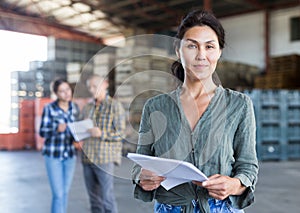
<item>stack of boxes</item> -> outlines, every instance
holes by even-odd
[[[76,83],[75,84],[80,81],[82,66],[83,68],[83,64],[78,62],[70,62],[68,63],[67,63],[66,67],[67,81],[72,84],[72,83]]]
[[[10,124],[11,128],[17,130],[13,132],[15,132],[18,130],[19,126],[18,120],[19,116],[19,99],[18,90],[19,92],[18,75],[17,77],[16,73],[11,73],[11,100],[10,117]]]
[[[109,48],[107,47],[97,53],[93,58],[91,63],[93,67],[92,73],[96,74],[108,80],[109,84],[109,92],[111,96],[114,96],[115,88],[115,66],[114,68],[115,62],[115,48]]]
[[[288,91],[287,96],[287,126],[287,133],[286,131],[287,139],[287,148],[288,158],[291,159],[300,159],[300,91],[298,90],[294,90],[292,91]]]
[[[300,159],[300,91],[296,90],[252,90],[252,91],[244,92],[251,97],[254,105],[257,128],[257,152],[259,160],[277,160]]]
[[[58,78],[66,79],[66,63],[61,61],[47,61],[43,62],[37,61],[33,61],[35,62],[31,62],[30,66],[31,70],[28,72],[35,72],[35,87],[39,93],[40,95],[41,96],[36,96],[37,98],[42,97],[49,97],[51,94],[51,82],[55,79],[60,79]]]
[[[19,137],[19,141],[14,141],[14,143],[20,143],[20,147],[30,149],[35,148],[35,105],[34,100],[23,100],[20,102],[19,121],[19,133],[18,131]],[[15,146],[16,148],[19,146]]]
[[[256,66],[246,64],[227,61],[221,60],[223,61],[219,61],[218,66],[217,64],[216,72],[223,87],[239,90],[249,88],[253,88],[254,84],[254,80],[260,73],[260,69]]]
[[[139,125],[143,107],[147,99],[153,96],[170,91],[174,88],[174,80],[170,75],[170,66],[173,61],[170,56],[166,47],[162,47],[155,43],[155,36],[151,36],[137,36],[127,40],[125,47],[117,49],[116,53],[115,74],[115,86],[116,90],[115,95],[123,104],[127,113],[127,136],[129,140],[129,143],[125,144],[125,148],[130,151],[134,150],[137,141]],[[165,42],[163,41],[157,40],[160,44]]]
[[[270,69],[266,75],[257,77],[255,80],[255,88],[268,89],[291,89],[300,88],[300,77],[299,73],[300,69],[300,55],[292,54],[294,55],[287,55],[283,56],[273,57],[270,60]]]
[[[99,50],[101,46],[94,43],[87,42],[77,41],[62,39],[56,39],[52,37],[48,37],[48,60],[53,61],[58,61],[67,63],[68,62],[81,62],[85,63],[89,61]]]

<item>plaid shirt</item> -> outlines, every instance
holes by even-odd
[[[95,126],[99,127],[103,135],[99,138],[91,137],[84,140],[83,147],[83,163],[92,163],[97,165],[107,163],[113,162],[117,164],[121,164],[122,148],[122,140],[124,136],[125,128],[125,115],[124,110],[122,104],[111,98],[107,93],[105,100],[103,100],[99,106],[95,106],[95,103],[91,103],[85,106],[83,110],[83,117],[92,119]]]
[[[75,148],[73,144],[74,139],[68,127],[64,132],[57,132],[58,125],[61,123],[68,123],[73,122],[77,120],[79,114],[79,110],[78,106],[74,103],[70,102],[68,111],[66,112],[59,107],[57,100],[44,107],[39,132],[40,136],[45,138],[45,141],[42,152],[44,156],[45,155],[56,158],[65,159],[63,158],[73,157],[76,153]]]

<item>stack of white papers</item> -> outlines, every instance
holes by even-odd
[[[86,138],[91,137],[91,135],[88,131],[88,129],[90,129],[94,127],[93,122],[91,119],[86,119],[81,121],[70,123],[68,123],[68,126],[75,140],[76,141],[80,141]]]
[[[166,190],[168,190],[180,184],[194,180],[202,182],[209,179],[197,168],[192,164],[188,162],[171,159],[162,158],[144,155],[133,153],[128,153],[127,157],[133,161],[138,164],[143,168],[151,171],[156,173],[157,175],[167,177],[161,184]]]

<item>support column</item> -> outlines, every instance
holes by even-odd
[[[270,10],[266,9],[264,15],[265,13],[264,22],[264,28],[265,34],[264,32],[265,36],[264,40],[265,42],[265,71],[267,74],[270,70],[269,71],[269,67],[270,59],[269,61],[270,56],[269,49],[269,41],[270,43],[269,38],[270,40],[269,31],[269,11]]]
[[[204,0],[204,10],[211,11],[212,11],[211,2],[211,0]]]

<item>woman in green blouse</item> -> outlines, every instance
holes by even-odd
[[[176,53],[179,59],[172,65],[172,73],[183,82],[176,90],[168,94],[163,94],[148,100],[144,107],[140,126],[137,153],[186,161],[192,163],[210,178],[204,182],[193,181],[179,185],[167,191],[159,184],[166,179],[150,171],[142,168],[138,165],[134,166],[132,175],[136,185],[134,194],[136,198],[148,201],[155,199],[154,213],[160,213],[169,212],[173,213],[182,212],[190,213],[227,212],[243,212],[242,209],[254,202],[254,188],[257,181],[258,165],[255,147],[255,121],[253,108],[251,100],[243,94],[229,89],[225,89],[214,82],[213,77],[217,64],[225,44],[225,35],[223,27],[213,14],[205,11],[198,10],[190,12],[182,21],[177,32]]]

